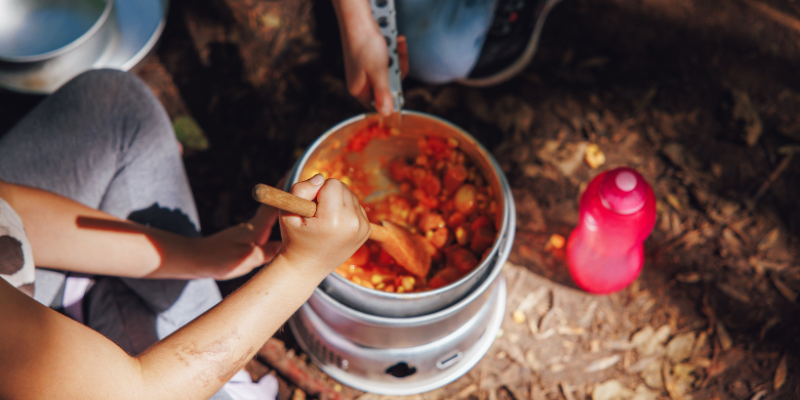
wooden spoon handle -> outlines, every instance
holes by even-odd
[[[253,196],[256,201],[272,206],[279,209],[300,215],[309,218],[314,216],[316,212],[316,203],[306,200],[294,195],[264,184],[257,184],[253,190]]]
[[[306,200],[294,195],[264,184],[257,184],[253,190],[253,198],[257,201],[273,207],[309,218],[314,216],[316,212],[316,203]],[[371,230],[370,239],[380,242],[384,242],[390,239],[390,234],[387,229],[382,226],[376,224],[370,223]]]

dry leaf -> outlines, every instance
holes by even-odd
[[[636,389],[634,395],[630,400],[657,400],[659,397],[659,393],[651,390],[644,384],[639,384]]]
[[[546,299],[549,293],[548,289],[545,287],[540,287],[535,291],[527,294],[525,298],[519,304],[516,309],[521,312],[526,313],[532,310],[538,305],[545,299]]]
[[[559,385],[565,400],[575,400],[575,396],[573,394],[573,390],[570,386],[569,384],[561,382]]]
[[[724,293],[730,297],[741,302],[748,304],[751,302],[749,295],[740,291],[732,286],[725,283],[717,283],[717,287]]]
[[[586,146],[585,153],[585,161],[592,169],[596,169],[603,165],[606,161],[606,156],[602,151],[597,144],[591,143]]]
[[[740,347],[736,347],[724,353],[714,361],[714,362],[707,370],[708,375],[706,380],[710,380],[724,373],[727,369],[736,365],[744,359],[745,355],[745,351]]]
[[[744,124],[745,140],[748,146],[754,146],[758,141],[763,131],[763,127],[761,119],[757,111],[753,106],[748,94],[741,90],[734,89],[730,90],[734,100],[734,106],[732,112],[733,120],[740,121]]]
[[[659,359],[651,358],[649,363],[645,367],[640,374],[641,377],[648,386],[653,389],[660,390],[664,388],[664,384],[662,370],[662,364]]]
[[[721,322],[717,322],[716,327],[717,338],[718,338],[721,348],[725,351],[729,350],[733,346],[733,342],[725,327]]]
[[[693,230],[686,233],[678,242],[683,245],[685,249],[690,249],[695,246],[705,244],[707,240],[702,234],[699,230]]]
[[[543,367],[542,363],[539,361],[535,354],[533,350],[528,350],[525,354],[525,359],[528,366],[534,371],[540,371]]]
[[[773,387],[776,391],[780,389],[784,384],[786,380],[787,374],[787,358],[785,354],[781,359],[775,373],[773,381]]]
[[[627,399],[633,396],[633,392],[629,389],[625,387],[617,380],[610,380],[595,386],[592,392],[592,400],[618,400]]]
[[[590,373],[601,371],[609,368],[616,364],[621,360],[621,356],[617,354],[612,356],[603,358],[595,361],[590,364],[585,370],[585,372]]]
[[[668,361],[664,360],[662,366],[662,372],[664,387],[667,391],[669,395],[672,400],[683,400],[683,390],[673,378]]]
[[[666,199],[667,203],[671,205],[676,211],[680,212],[682,207],[681,206],[680,200],[673,194],[669,193],[666,195]]]
[[[780,229],[776,227],[769,232],[761,241],[758,245],[758,251],[763,252],[773,247],[777,242],[780,236]]]
[[[680,273],[676,275],[676,280],[683,283],[697,283],[701,281],[701,276],[699,273],[695,272],[691,272],[687,273]],[[693,231],[689,233],[696,232],[698,231]]]
[[[664,384],[662,370],[662,364],[659,359],[652,358],[645,368],[641,371],[640,375],[644,382],[651,388],[656,390],[660,390],[664,388]]]
[[[560,326],[557,328],[557,332],[562,335],[582,335],[585,333],[585,329],[581,327],[574,327]]]
[[[687,359],[691,356],[694,346],[696,337],[694,332],[688,332],[683,334],[675,336],[666,346],[667,356],[671,362],[675,364]]]
[[[798,296],[796,292],[795,292],[787,286],[779,279],[777,275],[773,274],[772,277],[772,281],[778,291],[787,299],[791,302],[795,302]]]

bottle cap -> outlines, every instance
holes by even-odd
[[[627,167],[621,167],[607,172],[600,184],[599,193],[602,204],[607,208],[620,214],[632,214],[642,209],[645,203],[647,190],[645,180],[634,170]]]

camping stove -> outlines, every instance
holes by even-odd
[[[329,326],[310,304],[306,304],[288,321],[299,345],[324,372],[341,383],[359,390],[378,394],[397,395],[410,395],[429,391],[448,384],[468,372],[485,354],[492,344],[500,328],[505,309],[506,295],[506,281],[501,274],[490,285],[487,298],[478,311],[464,323],[437,340],[411,347],[401,348],[384,348],[368,347],[357,344]],[[394,328],[386,325],[382,329],[389,334]]]

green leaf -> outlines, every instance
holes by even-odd
[[[209,143],[202,129],[192,117],[187,115],[179,115],[173,121],[173,127],[177,138],[184,147],[188,149],[201,151],[209,149]]]

